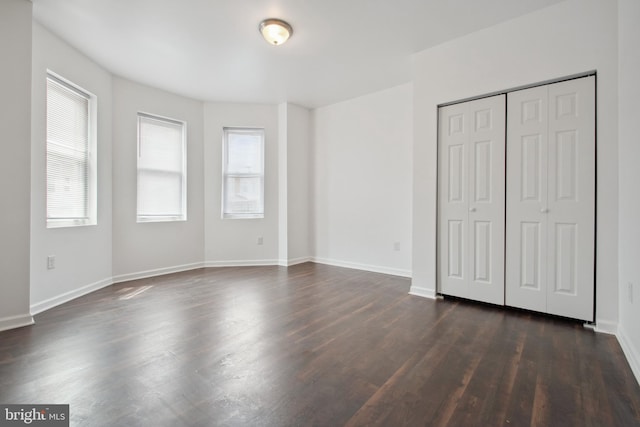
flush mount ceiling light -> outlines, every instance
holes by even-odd
[[[270,18],[272,19],[264,19],[259,25],[259,29],[262,35],[267,42],[273,45],[280,45],[286,42],[292,34],[293,31],[291,26],[283,20]]]

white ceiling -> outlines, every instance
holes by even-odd
[[[311,108],[330,104],[407,82],[411,79],[411,54],[452,39],[562,1],[558,0],[32,0],[35,20],[115,74],[189,97],[209,101],[276,103],[287,101]],[[292,38],[283,46],[271,46],[262,39],[258,31],[258,23],[269,16],[288,20],[294,31]]]

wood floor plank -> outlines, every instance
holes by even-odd
[[[35,325],[0,333],[0,403],[70,403],[72,426],[527,426],[640,426],[640,389],[614,336],[593,333],[575,322],[452,299],[430,300],[408,295],[409,279],[317,264],[308,263],[289,267],[238,267],[201,269],[116,284],[37,315]]]

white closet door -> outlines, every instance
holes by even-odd
[[[548,264],[547,313],[593,321],[595,234],[595,76],[555,84],[549,86],[549,169],[548,194]]]
[[[444,294],[504,305],[504,193],[505,95],[492,97],[444,107],[439,110],[439,261],[439,291]]]
[[[469,124],[468,109],[466,104],[457,104],[439,109],[439,145],[438,149],[439,163],[438,215],[439,261],[438,275],[440,283],[440,291],[449,295],[467,297],[468,287],[468,268],[467,264],[468,240],[467,234],[468,224],[468,142]]]
[[[508,98],[507,191],[507,220],[506,301],[508,305],[585,320],[593,320],[595,228],[595,81],[593,76],[511,93]]]
[[[548,90],[546,86],[508,93],[507,164],[506,267],[505,271],[506,291],[506,305],[546,312],[547,252],[547,215],[545,211],[547,206],[547,176],[548,164],[547,160],[548,110]]]

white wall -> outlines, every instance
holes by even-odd
[[[203,127],[203,103],[119,78],[114,78],[113,88],[114,100],[113,213],[114,217],[113,248],[113,276],[117,281],[203,266],[204,248],[204,230]],[[137,203],[137,112],[144,112],[187,122],[187,221],[136,223]]]
[[[279,264],[286,266],[305,262],[311,259],[311,248],[309,240],[310,190],[310,176],[311,111],[303,107],[288,103],[283,103],[278,106],[279,138],[278,158],[279,176]]]
[[[0,55],[2,62],[0,69],[0,91],[2,98],[0,105],[0,129],[2,153],[0,157],[0,194],[2,194],[2,208],[0,212],[0,269],[2,276],[0,287],[0,330],[22,326],[32,323],[29,306],[29,286],[30,274],[29,270],[30,168],[30,158],[31,56],[32,26],[31,19],[32,3],[26,0],[3,0],[0,4]]]
[[[597,211],[597,275],[596,318],[599,329],[614,332],[618,321],[617,255],[618,251],[618,191],[617,92],[618,88],[617,51],[617,9],[614,2],[595,0],[570,0],[449,42],[414,55],[414,184],[413,270],[412,292],[433,296],[436,291],[436,225],[437,105],[443,103],[597,69],[598,158]]]
[[[112,91],[110,74],[92,61],[62,41],[35,22],[33,28],[32,105],[31,208],[31,299],[32,311],[36,313],[90,291],[110,284],[112,268],[111,243],[112,222],[111,207],[111,162],[112,150],[111,133]],[[97,225],[46,229],[46,76],[47,68],[97,96],[97,195]],[[56,269],[47,270],[47,255],[55,255]]]
[[[407,276],[411,275],[411,196],[412,92],[411,83],[318,109],[313,112],[313,227],[314,257],[319,262]],[[397,241],[400,250],[393,250]]]
[[[288,114],[289,106],[286,102],[278,105],[278,203],[278,264],[284,266],[288,265],[289,254],[288,235],[288,187],[288,166],[287,162],[288,152],[288,134],[287,130],[288,124]]]
[[[287,161],[286,165],[287,171],[287,231],[288,255],[287,264],[289,265],[310,260],[311,255],[310,236],[310,225],[309,221],[311,200],[310,195],[311,134],[311,111],[303,107],[293,104],[287,104],[287,125],[286,129],[287,145]]]
[[[640,383],[640,221],[640,193],[637,186],[640,181],[640,169],[637,164],[640,159],[640,140],[638,136],[637,123],[640,116],[640,33],[640,3],[636,0],[619,0],[619,48],[618,52],[619,58],[619,271],[620,293],[620,312],[619,337],[623,348],[637,379]],[[632,286],[632,303],[629,293],[629,286]]]
[[[279,217],[278,195],[279,189],[278,162],[279,134],[278,105],[218,103],[204,103],[204,181],[205,225],[204,229],[205,245],[205,265],[211,266],[277,264],[279,257],[278,237]],[[265,217],[261,219],[221,219],[222,175],[222,132],[224,127],[257,127],[265,129]],[[259,237],[263,237],[263,244],[258,246],[257,241]]]

